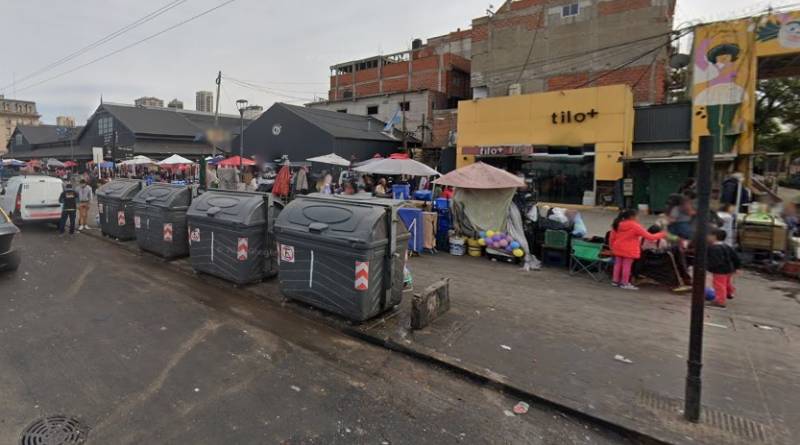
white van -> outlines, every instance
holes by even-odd
[[[38,222],[58,222],[61,215],[61,205],[58,200],[65,187],[61,179],[47,176],[25,175],[11,177],[0,193],[0,205],[12,218],[15,223]]]

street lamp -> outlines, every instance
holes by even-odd
[[[242,180],[244,179],[243,172],[243,158],[244,124],[244,114],[248,107],[248,101],[244,99],[240,99],[236,101],[236,106],[240,113],[240,155],[239,172]]]

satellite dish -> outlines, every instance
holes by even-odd
[[[686,54],[682,54],[674,54],[670,59],[670,66],[674,69],[679,69],[684,68],[689,65],[690,61],[690,56]]]

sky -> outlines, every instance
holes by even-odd
[[[301,104],[326,95],[331,64],[409,49],[413,38],[424,39],[469,27],[472,19],[484,15],[491,2],[498,7],[503,0],[407,0],[403,2],[384,0],[306,0],[296,1],[246,0],[84,0],[68,2],[55,0],[0,0],[0,13],[3,17],[3,61],[0,65],[0,95],[35,101],[44,123],[54,123],[57,115],[70,115],[83,124],[101,101],[128,103],[141,96],[157,96],[166,102],[177,97],[189,109],[194,109],[196,90],[214,90],[217,71],[223,71],[221,112],[236,113],[235,100],[242,98],[266,108],[277,101]],[[796,2],[789,0],[678,0],[675,23],[721,20]],[[151,20],[55,67],[50,65],[160,9],[165,11]],[[227,5],[133,47],[136,42],[228,1]],[[244,87],[230,79],[248,82],[252,87]],[[92,62],[114,51],[115,55]]]

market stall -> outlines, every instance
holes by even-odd
[[[450,206],[452,213],[455,236],[451,243],[458,249],[460,237],[465,237],[473,257],[484,253],[497,259],[512,261],[516,258],[523,263],[524,269],[538,268],[540,264],[531,251],[525,236],[521,213],[512,200],[518,188],[525,186],[525,182],[520,178],[507,172],[484,163],[479,162],[454,171],[434,181],[435,185],[450,186],[456,189]]]

